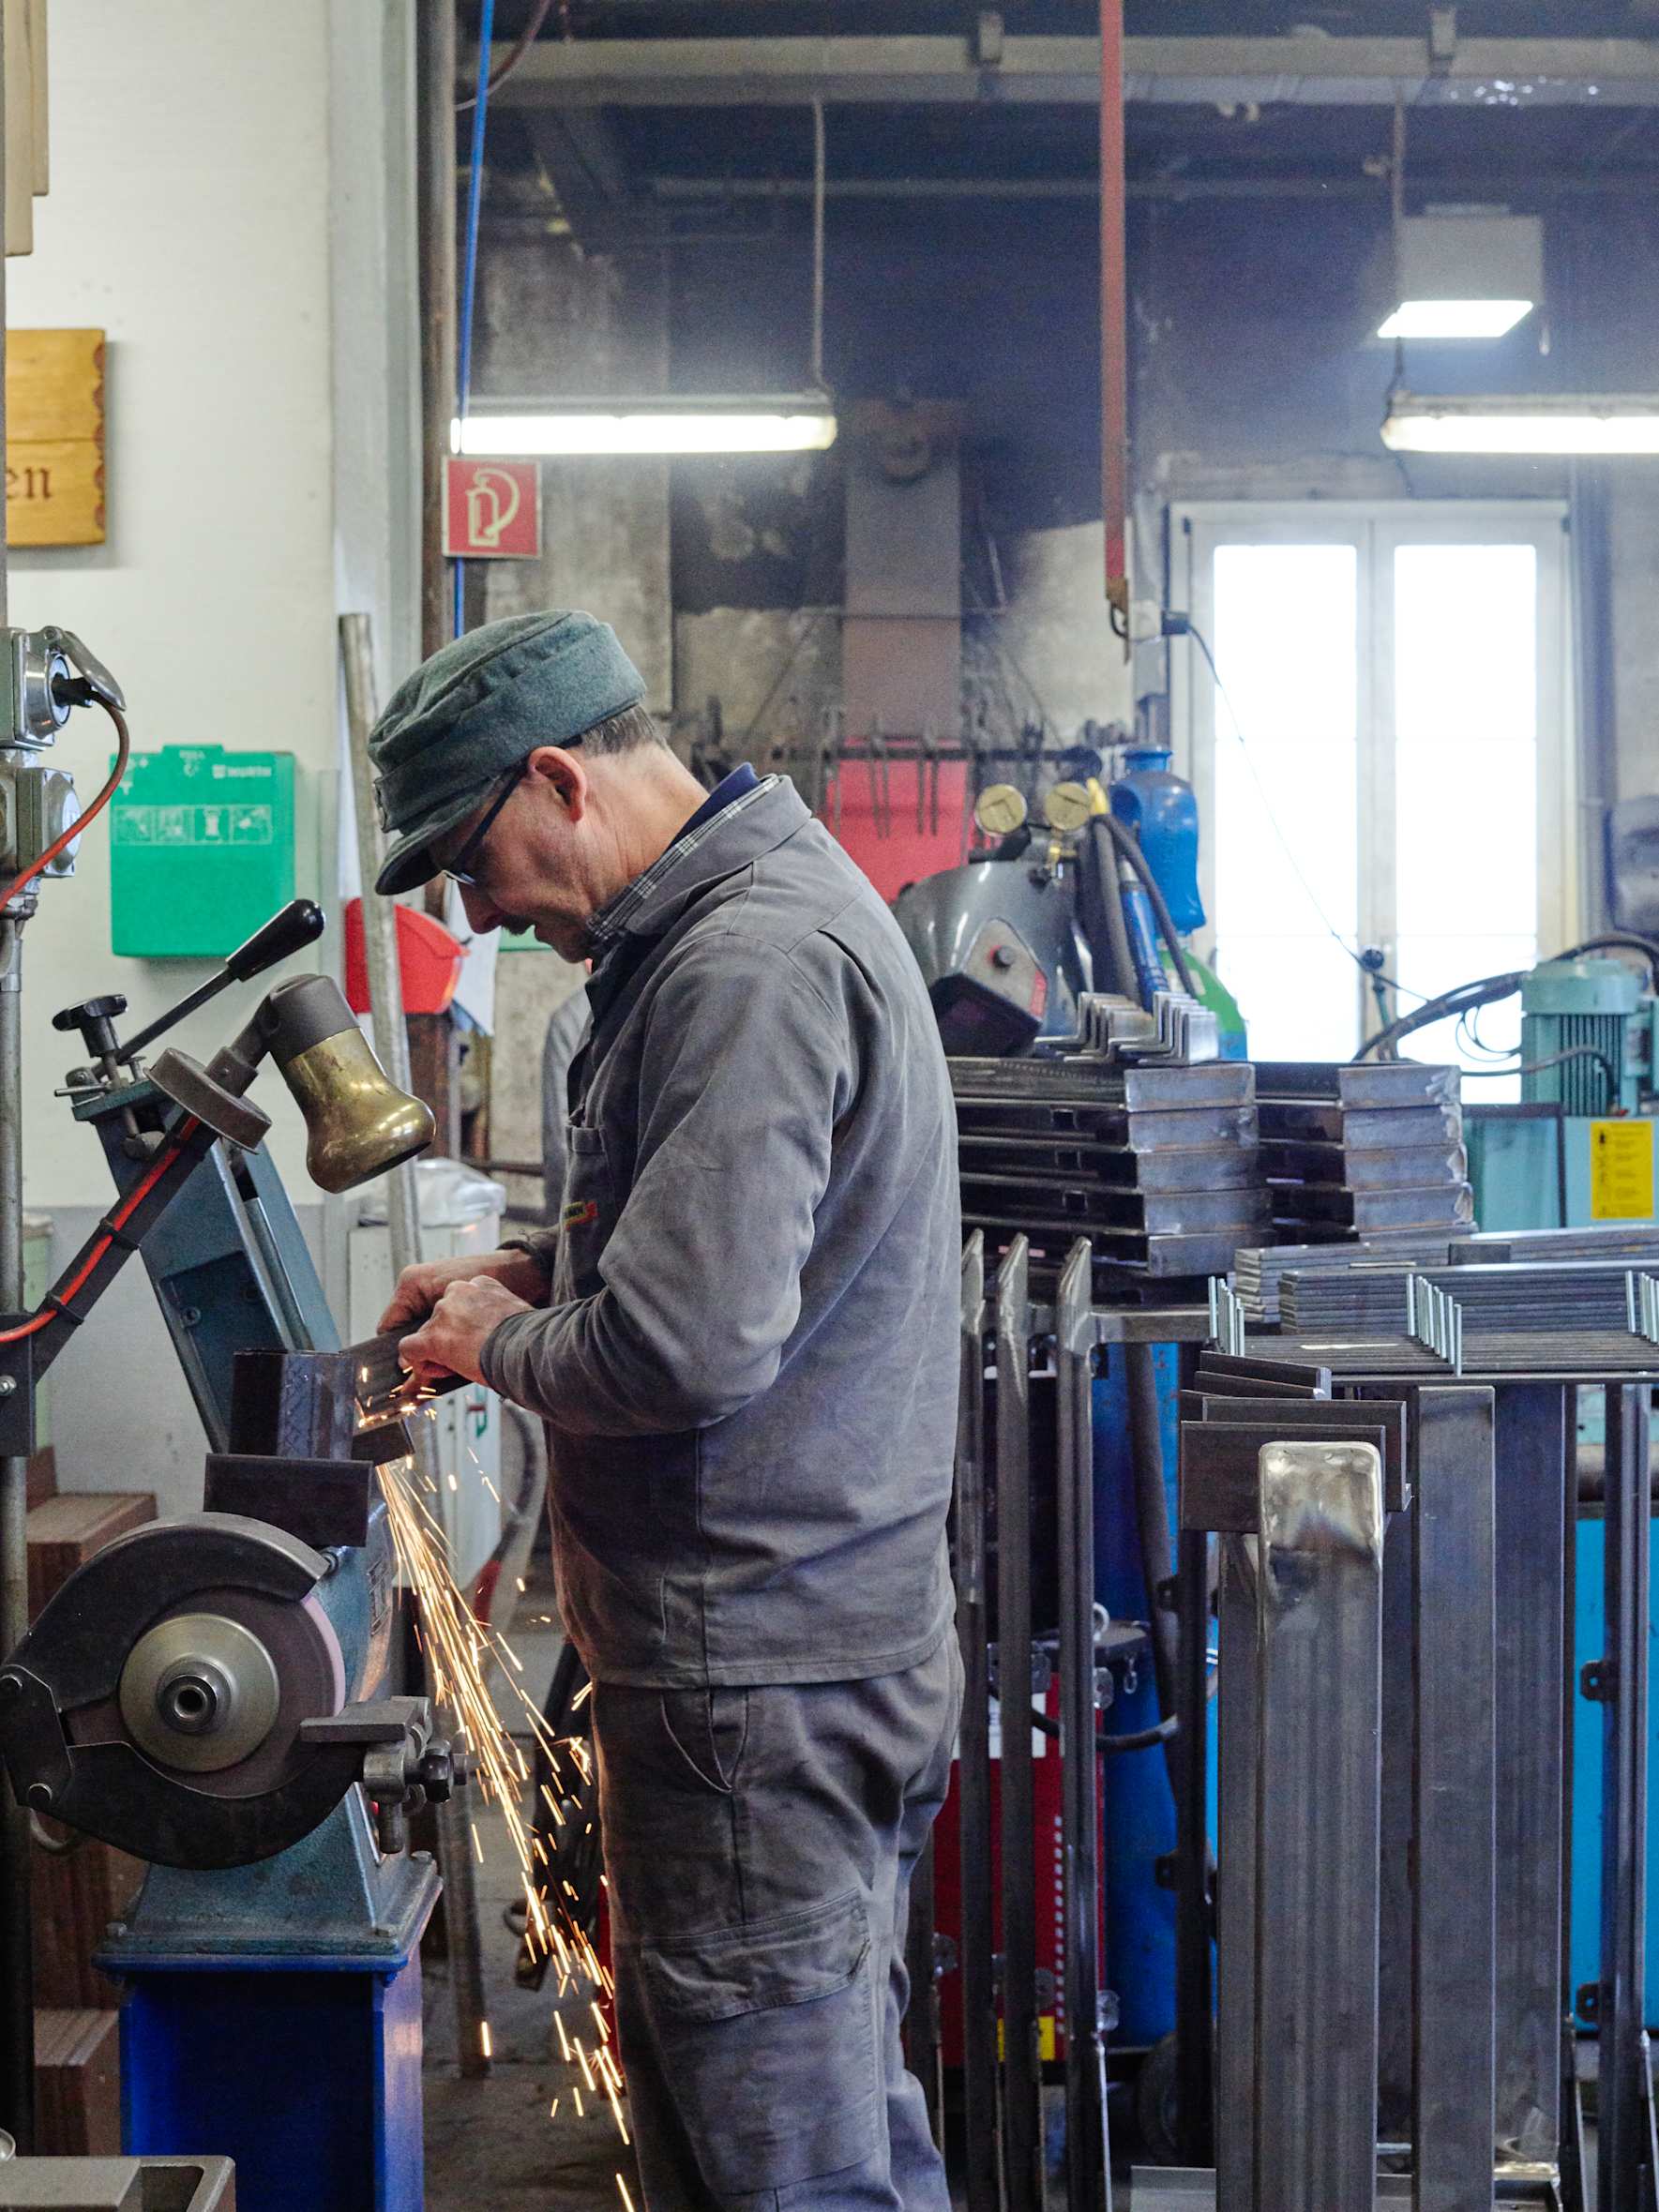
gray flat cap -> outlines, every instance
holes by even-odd
[[[369,738],[381,822],[392,842],[374,888],[384,895],[413,888],[438,873],[428,848],[479,806],[494,784],[540,745],[571,744],[598,723],[644,699],[644,682],[610,626],[581,610],[550,610],[484,624],[439,649],[399,687]]]

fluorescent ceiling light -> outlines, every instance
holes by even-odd
[[[1392,399],[1381,434],[1384,444],[1395,451],[1450,454],[1621,456],[1659,455],[1659,395],[1513,397],[1509,396],[1425,397],[1397,392]]]
[[[654,456],[822,451],[834,444],[838,425],[830,401],[818,394],[768,395],[715,399],[659,397],[649,399],[492,402],[453,425],[452,448],[465,456]]]
[[[1383,339],[1490,339],[1504,336],[1531,311],[1535,303],[1529,299],[1452,299],[1424,298],[1405,300],[1380,325],[1377,335]]]

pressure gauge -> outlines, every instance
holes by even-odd
[[[1027,820],[1027,806],[1023,795],[1015,786],[1001,782],[988,787],[979,794],[974,806],[974,819],[981,832],[990,837],[1003,837],[1018,830]]]
[[[1081,828],[1093,813],[1093,802],[1083,785],[1074,781],[1064,781],[1052,786],[1043,797],[1043,810],[1048,825],[1057,832],[1071,833]]]

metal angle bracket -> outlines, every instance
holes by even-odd
[[[1463,1376],[1463,1309],[1455,1298],[1413,1272],[1407,1275],[1408,1330],[1412,1338],[1448,1364],[1456,1377]]]
[[[1245,1321],[1244,1306],[1226,1276],[1211,1276],[1208,1282],[1208,1299],[1211,1340],[1223,1354],[1241,1358],[1245,1352]]]

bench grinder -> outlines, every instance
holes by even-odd
[[[407,1850],[406,1813],[465,1780],[464,1762],[435,1736],[427,1699],[385,1695],[396,1602],[396,1574],[376,1465],[411,1452],[393,1347],[340,1347],[295,1215],[262,1142],[269,1121],[247,1094],[264,1060],[274,1060],[307,1120],[309,1170],[325,1191],[344,1191],[426,1148],[434,1128],[427,1108],[389,1085],[332,980],[302,975],[268,991],[241,1032],[204,1067],[175,1049],[141,1057],[182,1016],[315,940],[324,923],[315,905],[294,901],[175,1008],[124,1044],[114,1029],[126,1002],[108,996],[65,1010],[53,1026],[82,1037],[88,1060],[67,1078],[74,1112],[98,1134],[120,1196],[35,1314],[0,1319],[0,1452],[32,1450],[34,1386],[130,1253],[142,1255],[208,1436],[204,1512],[134,1530],[69,1577],[0,1670],[0,1749],[19,1801],[150,1863],[130,1919],[113,1926],[98,1963],[123,1980],[123,2137],[128,2153],[229,2152],[246,2212],[421,2204],[419,1938],[439,1889],[431,1858]]]

